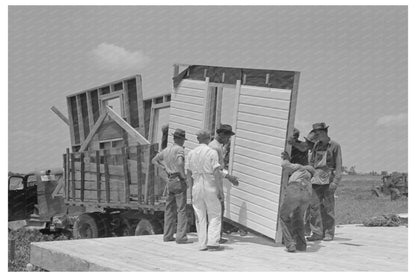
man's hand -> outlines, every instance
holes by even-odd
[[[337,188],[337,184],[333,182],[331,182],[329,186],[329,190],[331,191],[335,191]]]
[[[228,174],[224,177],[231,182],[233,186],[237,186],[239,185],[239,181],[237,177],[236,177]]]
[[[281,156],[282,160],[290,160],[290,155],[285,151],[281,153]]]

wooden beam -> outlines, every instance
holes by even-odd
[[[300,72],[295,72],[293,84],[292,91],[290,98],[289,115],[287,126],[286,140],[285,151],[291,154],[291,146],[288,142],[290,137],[293,133],[295,118],[296,108],[298,89],[299,84]],[[279,202],[277,222],[277,230],[275,238],[275,243],[282,245],[282,228],[280,222],[280,208],[282,204],[285,191],[288,181],[289,177],[287,171],[283,171],[279,195]]]
[[[81,180],[80,189],[81,189],[80,193],[80,197],[81,201],[84,201],[85,189],[85,167],[84,156],[84,152],[81,152],[80,156],[81,168],[80,172],[81,174]]]
[[[237,80],[235,89],[236,91],[234,106],[234,110],[232,128],[236,134],[236,135],[231,137],[230,151],[229,158],[229,174],[232,174],[233,169],[234,155],[235,142],[237,134],[237,128],[238,114],[240,97],[241,85],[241,80]]]
[[[145,184],[145,204],[149,204],[153,206],[155,198],[154,193],[154,186],[155,172],[153,163],[151,162],[158,150],[158,144],[156,143],[152,145],[150,145],[149,152],[148,161],[148,165]]]
[[[70,198],[70,155],[69,148],[67,148],[66,151],[66,169],[65,167],[66,189],[65,191],[66,195],[66,199],[69,200]]]
[[[141,203],[142,189],[142,156],[141,145],[137,145],[137,175],[138,193],[138,202]]]
[[[166,108],[170,107],[170,102],[163,102],[165,103],[153,104],[152,102],[152,108],[157,109]]]
[[[215,118],[216,120],[214,126],[215,126],[215,130],[214,131],[218,128],[221,122],[221,117],[222,103],[223,91],[223,87],[218,87],[217,90],[217,95],[216,110],[216,114]]]
[[[71,186],[72,200],[75,200],[75,160],[74,153],[71,153],[71,179],[72,183]]]
[[[129,124],[108,106],[106,106],[107,115],[111,118],[131,136],[135,139],[141,144],[150,145],[149,141],[145,138]]]
[[[100,203],[101,199],[101,180],[100,161],[100,151],[96,151],[96,157],[95,155],[96,163],[96,169],[97,191],[97,202]]]
[[[129,169],[128,164],[128,158],[127,153],[128,155],[127,147],[122,147],[122,155],[124,174],[124,179],[125,183],[124,190],[124,197],[123,202],[125,203],[129,203],[130,197],[130,185],[131,181]]]
[[[210,91],[209,82],[209,77],[206,77],[205,80],[205,90],[203,93],[203,98],[204,96],[203,103],[203,108],[204,108],[202,120],[202,124],[201,128],[208,129],[209,119],[209,112],[208,108],[209,100],[209,89]]]
[[[107,150],[105,150],[104,153],[104,165],[105,183],[106,199],[106,203],[109,203],[110,201],[110,177],[108,161],[109,156]]]
[[[62,114],[55,106],[53,106],[49,109],[52,111],[63,121],[69,126],[70,126],[70,124],[69,119]]]
[[[127,82],[125,81],[123,81],[123,96],[124,104],[125,110],[124,108],[125,113],[125,117],[127,121],[127,122],[131,123],[130,112],[130,106],[128,94],[127,87]]]
[[[91,91],[87,91],[86,93],[87,101],[87,108],[89,123],[89,128],[90,132],[94,125],[94,117],[93,113],[92,102]]]
[[[81,97],[82,96],[78,95],[76,97],[77,108],[78,124],[79,129],[80,143],[82,144],[85,139],[84,128],[84,124],[82,114],[82,108]]]
[[[67,98],[67,104],[68,114],[70,130],[70,134],[71,146],[74,146],[75,144],[75,133],[73,121],[72,112],[72,108],[70,99],[72,98],[68,97]]]
[[[118,98],[122,96],[123,92],[124,91],[120,90],[119,91],[108,93],[109,94],[100,95],[99,98],[100,101],[103,101],[111,99]]]
[[[82,144],[79,150],[81,152],[85,151],[86,147],[87,148],[93,137],[98,130],[107,115],[107,112],[105,112],[101,114],[97,121],[94,125],[87,137]]]
[[[136,89],[137,99],[138,111],[139,129],[140,135],[141,133],[144,138],[145,134],[145,120],[144,105],[142,87],[142,80],[140,75],[137,75],[135,79],[136,79]]]

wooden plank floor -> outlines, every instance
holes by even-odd
[[[162,235],[62,241],[31,243],[31,263],[50,271],[408,271],[408,228],[403,226],[397,227],[365,227],[358,225],[342,225],[336,227],[336,237],[334,241],[328,242],[321,241],[308,243],[307,252],[287,253],[284,247],[274,245],[270,240],[249,234],[243,237],[237,234],[228,235],[229,242],[224,244],[225,250],[216,252],[198,251],[197,239],[195,234],[189,234],[190,239],[196,242],[191,244],[179,245],[174,242],[162,242]]]

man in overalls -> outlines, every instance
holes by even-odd
[[[217,152],[208,146],[210,139],[210,133],[205,130],[201,130],[196,134],[199,142],[199,146],[190,151],[188,155],[188,176],[191,176],[192,194],[193,205],[196,216],[196,222],[199,245],[199,250],[221,250],[219,245],[221,226],[221,206],[220,199],[222,191],[222,178],[220,170],[220,165]]]
[[[334,194],[336,189],[340,182],[342,174],[342,161],[341,148],[339,144],[328,137],[328,126],[324,123],[314,123],[312,131],[316,133],[318,141],[312,149],[310,163],[315,169],[315,173],[311,180],[312,184],[311,213],[311,222],[312,236],[308,237],[308,241],[314,241],[319,240],[330,241],[334,239],[335,225],[335,203]]]
[[[187,239],[186,231],[187,229],[186,202],[186,192],[187,188],[185,171],[184,167],[185,161],[184,144],[186,139],[184,130],[177,128],[173,134],[174,143],[166,148],[155,156],[152,160],[152,163],[166,171],[169,179],[167,182],[177,180],[175,179],[180,178],[181,190],[173,192],[168,190],[168,196],[166,200],[164,219],[164,233],[163,240],[166,242],[175,240],[174,235],[176,230],[176,243],[180,244],[185,243],[191,243]]]

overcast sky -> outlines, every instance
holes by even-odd
[[[407,171],[408,146],[408,79],[407,6],[390,6],[278,7],[139,7],[31,7],[18,6],[9,8],[9,72],[8,125],[9,171],[24,172],[36,169],[62,166],[62,155],[70,144],[69,129],[49,108],[53,105],[67,115],[66,95],[135,74],[142,74],[145,97],[171,92],[172,63],[202,64],[222,66],[301,71],[295,124],[305,136],[314,122],[327,122],[330,137],[341,144],[345,166],[355,165],[358,171],[385,170]]]

